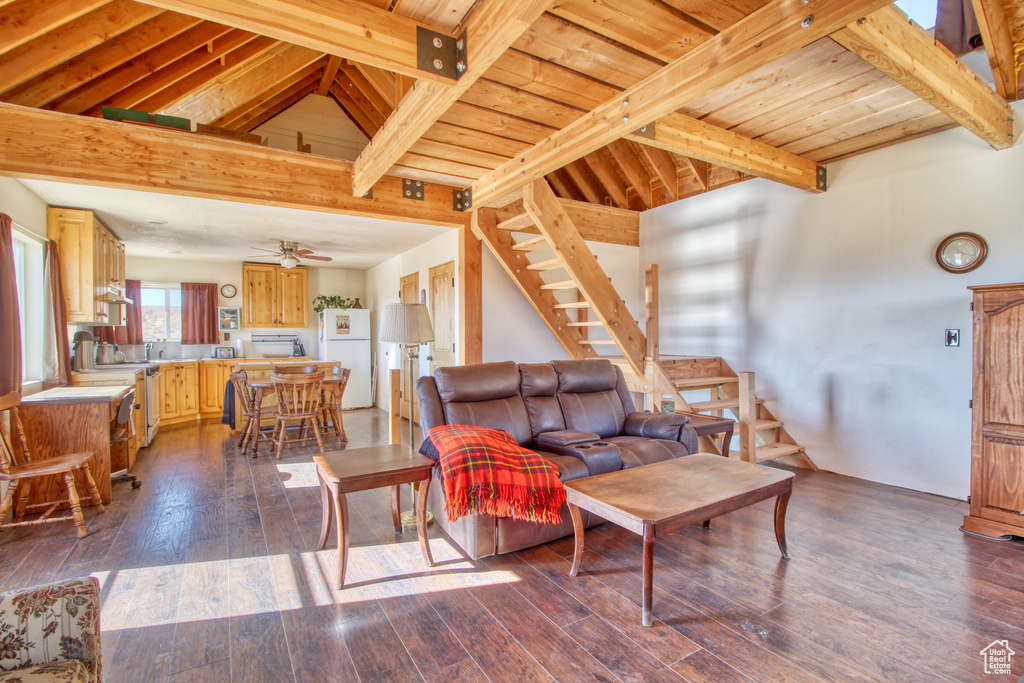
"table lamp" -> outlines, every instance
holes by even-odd
[[[409,441],[411,449],[415,449],[413,415],[414,377],[419,344],[434,341],[434,335],[427,306],[423,304],[412,304],[394,303],[385,305],[379,338],[380,342],[401,344],[406,346],[409,364],[408,375],[408,389]],[[417,525],[415,512],[416,498],[414,487],[412,498],[412,510],[402,512],[401,519],[403,529],[415,529]],[[427,525],[432,521],[432,514],[427,512]]]

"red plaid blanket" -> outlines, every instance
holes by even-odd
[[[558,524],[561,520],[559,509],[566,499],[566,493],[554,466],[528,449],[522,448],[506,431],[463,425],[442,425],[430,429],[429,436],[438,451],[446,498],[446,505],[449,521],[474,513],[545,523]]]

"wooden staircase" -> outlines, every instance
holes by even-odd
[[[677,410],[722,414],[731,410],[740,420],[733,442],[740,445],[739,453],[728,454],[754,463],[792,455],[798,465],[816,469],[802,450],[752,392],[753,378],[751,373],[736,374],[721,358],[659,358],[657,347],[657,288],[648,284],[648,332],[646,336],[611,283],[563,205],[543,179],[524,188],[522,213],[500,222],[494,209],[478,209],[473,212],[473,232],[485,243],[570,357],[575,359],[598,358],[597,345],[616,345],[622,357],[605,357],[621,366],[631,391],[647,395],[651,407],[665,394],[675,397]],[[681,394],[699,390],[711,391],[708,401],[687,402]],[[541,234],[516,241],[513,233],[536,229]],[[716,443],[704,438],[702,449],[719,452]],[[604,338],[591,337],[591,330],[606,333]],[[750,397],[742,401],[741,383]],[[746,417],[756,415],[751,425]]]

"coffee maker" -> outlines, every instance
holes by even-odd
[[[90,370],[94,369],[95,359],[95,339],[92,333],[85,331],[79,331],[74,334],[73,341],[73,371],[77,371]]]

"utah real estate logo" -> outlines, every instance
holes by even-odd
[[[1008,640],[995,640],[979,652],[983,658],[985,674],[1011,674],[1011,657],[1016,653],[1009,646]]]

